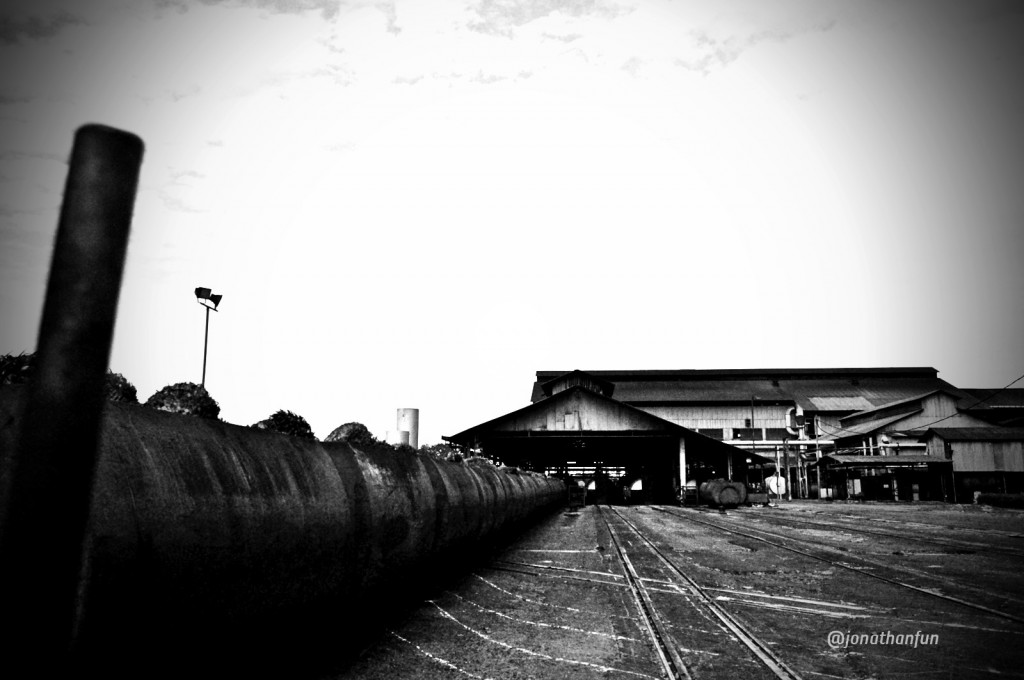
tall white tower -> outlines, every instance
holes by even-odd
[[[418,449],[419,410],[415,408],[399,408],[397,411],[397,428],[398,432],[405,431],[409,433],[408,445]]]

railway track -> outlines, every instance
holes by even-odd
[[[669,679],[692,678],[691,671],[678,651],[681,647],[669,630],[667,624],[655,605],[650,591],[644,584],[653,580],[641,577],[635,568],[629,552],[609,516],[614,517],[618,526],[624,526],[632,537],[640,542],[676,581],[672,582],[708,613],[756,658],[773,676],[782,680],[800,680],[801,676],[776,655],[769,645],[716,602],[715,598],[676,565],[674,561],[652,541],[635,525],[609,505],[606,510],[598,506],[598,513],[609,533],[612,543],[637,607],[657,652],[664,671]]]
[[[1024,533],[988,528],[973,528],[934,524],[935,523],[907,520],[902,520],[880,517],[874,517],[870,520],[874,523],[896,525],[902,527],[911,527],[929,530],[957,532],[968,532],[978,535],[989,535],[1020,540],[1024,538]],[[839,517],[853,521],[863,521],[865,518],[854,515],[829,513],[828,517],[833,518]],[[818,511],[811,511],[811,514],[823,514]]]
[[[969,591],[993,601],[1008,602],[1018,605],[1024,604],[1020,599],[1003,594],[992,592],[939,576],[840,552],[836,549],[810,540],[784,536],[758,528],[744,526],[742,530],[700,517],[700,511],[651,506],[653,510],[678,517],[728,533],[757,541],[850,571],[903,588],[990,614],[1005,619],[1024,624],[1023,617],[962,597],[946,594],[935,589],[907,582],[907,577],[923,578],[934,583],[940,583],[960,593]],[[884,575],[878,571],[889,572],[889,576]]]
[[[869,529],[844,522],[835,522],[831,523],[787,516],[777,513],[772,513],[772,520],[777,522],[816,527],[831,531],[840,530],[888,538],[901,541],[907,540],[935,545],[954,551],[965,551],[1001,554],[1024,559],[1024,550],[1018,550],[1008,547],[995,546],[988,544],[954,539],[902,534],[876,529]],[[743,512],[744,519],[760,522],[761,518]],[[931,527],[936,530],[942,527]]]

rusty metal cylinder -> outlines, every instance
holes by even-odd
[[[704,481],[699,488],[699,495],[701,500],[710,505],[723,508],[734,508],[746,502],[747,492],[745,483],[721,479]]]
[[[341,442],[321,443],[133,405],[107,403],[102,423],[99,461],[92,498],[88,558],[81,588],[78,649],[108,657],[109,646],[158,649],[171,641],[193,651],[215,639],[226,644],[232,630],[247,644],[265,636],[274,641],[318,617],[355,635],[366,617],[402,602],[398,594],[425,587],[440,574],[462,573],[482,543],[565,501],[565,483],[538,474],[500,469],[488,464],[454,463],[388,448],[365,452]],[[17,423],[22,388],[0,388],[0,423],[0,457],[8,455]]]
[[[143,152],[143,141],[131,133],[99,125],[86,125],[76,131],[63,198],[39,332],[36,370],[20,417],[26,424],[17,445],[8,441],[7,460],[0,476],[0,617],[0,636],[12,651],[0,660],[0,676],[19,664],[48,660],[66,651],[73,636],[76,588],[80,573],[90,491],[95,470],[99,419],[104,400],[104,381],[112,340],[121,280]],[[35,668],[40,676],[61,674],[56,667]]]

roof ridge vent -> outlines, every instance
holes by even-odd
[[[598,378],[584,371],[576,370],[559,376],[542,384],[541,388],[546,397],[573,388],[578,387],[606,397],[611,397],[614,390],[614,384],[609,381]]]

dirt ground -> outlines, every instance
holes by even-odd
[[[391,626],[349,666],[328,677],[344,680],[411,678],[663,678],[668,676],[702,678],[1024,678],[1024,512],[971,506],[783,501],[775,507],[751,507],[727,511],[656,506],[592,507],[552,514],[491,559],[432,595]]]

